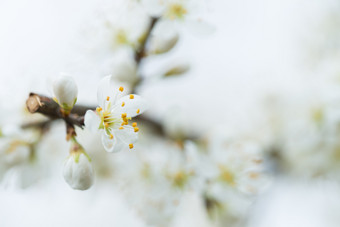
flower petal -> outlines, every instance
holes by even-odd
[[[112,139],[107,135],[103,132],[102,135],[102,143],[104,147],[104,149],[108,152],[113,152],[116,144],[117,143],[117,139],[115,137]]]
[[[115,134],[117,138],[117,140],[121,140],[124,144],[128,146],[130,144],[131,144],[135,143],[138,139],[138,133],[136,132],[134,132],[134,128],[133,127],[128,125],[129,126],[125,126],[124,129],[118,129]]]
[[[92,132],[97,132],[101,121],[99,116],[93,111],[92,110],[88,110],[85,115],[84,121],[85,127],[89,129]]]
[[[113,97],[114,93],[114,89],[111,78],[111,75],[104,77],[99,83],[97,89],[97,97],[98,105],[101,107],[105,108],[105,105],[106,99],[109,95],[109,97]]]
[[[130,95],[127,95],[118,100],[117,105],[118,106],[114,109],[119,113],[126,113],[127,115],[127,117],[133,117],[138,115],[142,113],[146,110],[148,106],[146,101],[144,99],[137,95],[133,95],[133,98],[130,97]]]

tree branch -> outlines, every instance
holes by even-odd
[[[30,113],[40,113],[50,118],[51,120],[62,119],[68,124],[73,125],[75,125],[81,128],[83,128],[84,124],[84,118],[82,113],[80,117],[77,113],[72,113],[67,116],[66,116],[62,113],[60,108],[58,104],[52,99],[48,97],[34,93],[30,93],[28,98],[26,102],[27,109],[28,109]],[[85,108],[86,107],[80,107],[78,108],[79,112],[83,113]],[[77,110],[77,108],[74,109]]]
[[[135,55],[135,60],[137,64],[137,68],[138,67],[141,61],[144,57],[145,56],[145,52],[146,46],[151,36],[151,32],[152,32],[155,26],[159,19],[159,17],[152,17],[151,20],[148,30],[147,30],[143,40],[142,41],[140,46],[138,50],[136,50]]]

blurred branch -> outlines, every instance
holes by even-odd
[[[26,129],[33,128],[44,129],[48,128],[48,126],[54,121],[50,119],[49,119],[48,120],[36,122],[32,122],[23,124],[21,126],[22,129]]]
[[[136,50],[135,55],[135,60],[137,64],[137,68],[138,67],[141,61],[145,56],[145,53],[146,45],[148,42],[151,36],[151,34],[156,24],[159,20],[159,17],[152,17],[151,20],[150,24],[145,34],[143,39],[142,39],[140,47]]]

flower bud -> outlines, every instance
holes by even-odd
[[[65,162],[64,166],[63,175],[65,180],[73,189],[80,190],[85,190],[89,189],[92,185],[94,181],[94,173],[92,165],[91,160],[79,143],[72,141],[72,145],[70,151],[70,155]]]
[[[163,34],[157,34],[152,38],[150,48],[150,53],[155,54],[162,54],[167,52],[171,50],[177,43],[179,39],[179,34],[176,32],[168,33],[170,32]]]
[[[167,71],[166,72],[164,75],[166,77],[173,76],[177,76],[185,73],[189,71],[190,69],[190,65],[185,63],[181,64],[175,66],[171,68]]]
[[[75,103],[76,103],[78,90],[77,86],[73,78],[69,76],[63,75],[56,79],[53,84],[54,98],[54,99],[60,106],[63,109],[65,113],[70,113]]]

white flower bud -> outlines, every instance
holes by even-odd
[[[94,180],[94,173],[90,158],[85,152],[79,144],[74,143],[71,148],[71,154],[65,162],[64,166],[63,175],[65,180],[73,189],[80,190],[86,190],[90,188],[93,184]]]
[[[150,53],[153,54],[162,54],[167,52],[171,50],[177,43],[179,39],[179,35],[177,31],[164,31],[163,27],[159,32],[156,32],[152,38],[150,46]]]
[[[177,76],[185,73],[189,71],[190,69],[190,65],[185,63],[184,63],[177,65],[171,68],[167,71],[166,72],[164,75],[166,77],[173,76]]]
[[[77,86],[73,78],[69,76],[63,75],[56,79],[53,84],[54,98],[54,99],[66,112],[70,112],[76,102],[77,98],[78,90]]]

